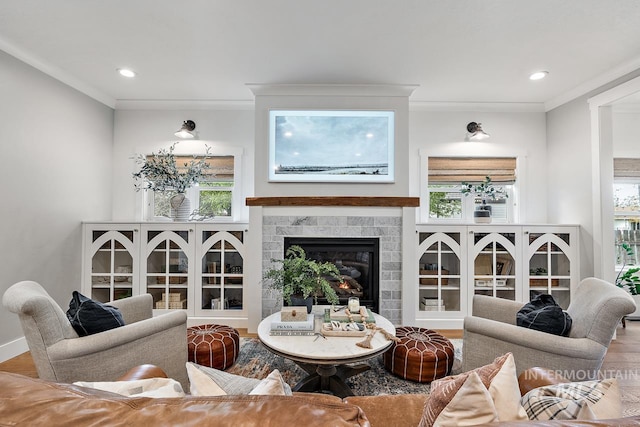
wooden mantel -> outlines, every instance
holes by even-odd
[[[367,207],[419,207],[419,197],[411,197],[347,196],[292,196],[288,197],[250,197],[246,198],[246,206],[344,206]]]

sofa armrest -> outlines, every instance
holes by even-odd
[[[489,319],[513,325],[516,325],[516,313],[522,308],[524,304],[520,302],[500,298],[496,298],[484,295],[473,295],[472,316]]]
[[[66,360],[104,351],[136,342],[136,341],[145,339],[155,334],[161,334],[174,327],[184,325],[185,333],[186,338],[186,324],[187,316],[185,312],[180,310],[130,324],[95,334],[77,338],[61,340],[49,347],[48,352],[49,356],[52,361],[61,360]]]
[[[518,377],[518,381],[521,394],[523,396],[528,392],[534,389],[545,386],[566,383],[570,381],[559,374],[557,370],[553,370],[545,368],[533,367],[522,372]]]
[[[168,378],[166,374],[162,369],[157,366],[150,364],[144,364],[132,368],[122,376],[117,379],[117,381],[132,381],[144,379],[155,378]]]
[[[123,319],[126,325],[134,323],[142,320],[151,318],[153,315],[153,297],[149,294],[142,294],[144,295],[139,295],[112,301],[107,303],[119,309],[123,317]]]

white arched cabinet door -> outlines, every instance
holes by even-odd
[[[91,298],[102,302],[106,302],[131,296],[138,293],[138,241],[139,229],[132,226],[128,227],[119,225],[117,229],[112,225],[107,224],[103,226],[85,230],[85,244],[88,249],[85,253],[86,258],[84,264],[83,280],[85,285],[81,292]]]
[[[145,227],[144,253],[142,268],[143,272],[142,285],[143,291],[151,294],[153,298],[154,309],[161,310],[188,309],[189,285],[193,263],[194,246],[192,241],[194,237],[194,231],[193,226],[163,226],[159,225]]]
[[[461,312],[465,311],[466,292],[463,283],[464,274],[462,266],[463,253],[466,249],[460,240],[464,238],[463,230],[431,231],[427,228],[418,228],[418,237],[418,298],[416,302],[418,317],[436,317],[440,318],[459,317]]]
[[[196,269],[197,273],[195,299],[193,303],[196,310],[196,315],[209,315],[225,311],[228,315],[241,314],[245,312],[245,284],[244,275],[245,259],[244,230],[233,230],[207,229],[199,229],[200,251],[196,261]]]
[[[469,231],[472,248],[470,255],[469,274],[473,282],[469,284],[473,289],[472,294],[485,295],[519,301],[522,297],[522,291],[519,278],[518,263],[521,254],[520,229],[516,228],[502,227],[494,229],[490,227],[475,227]]]
[[[575,241],[577,237],[574,228],[560,228],[556,230],[549,230],[548,226],[545,230],[527,229],[524,233],[524,238],[528,240],[526,257],[528,269],[525,273],[525,286],[528,291],[526,297],[530,299],[539,294],[551,294],[559,305],[566,309],[570,302],[572,283],[577,282],[576,273],[578,271],[575,253],[577,245]]]

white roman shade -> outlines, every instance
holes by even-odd
[[[462,182],[483,182],[486,176],[490,176],[493,182],[504,184],[513,184],[516,180],[516,158],[508,157],[429,157],[428,162],[428,180],[429,184],[458,184]]]

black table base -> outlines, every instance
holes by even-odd
[[[294,386],[292,391],[301,392],[312,392],[329,393],[341,398],[354,395],[353,391],[345,382],[346,379],[364,372],[370,369],[369,364],[347,365],[324,365],[296,362],[302,369],[306,371],[309,375]]]

